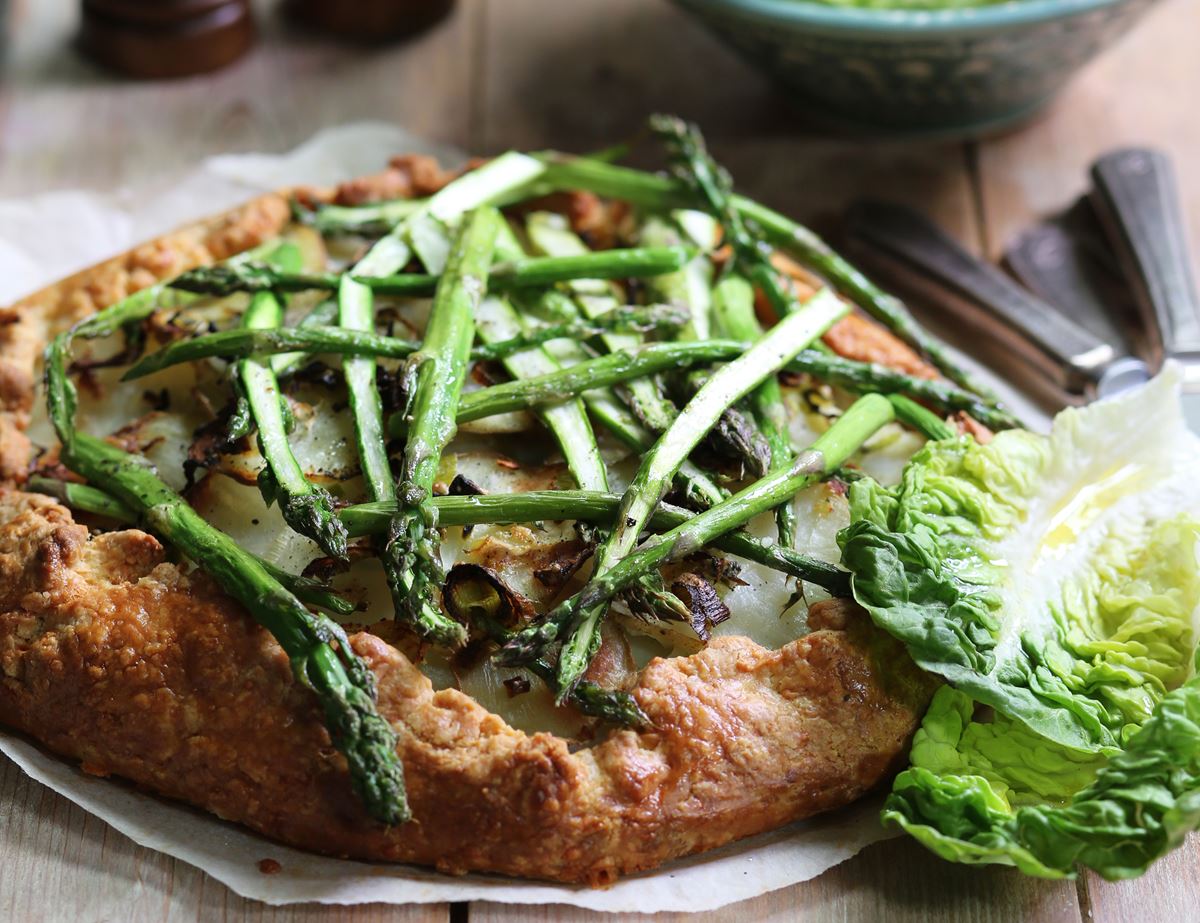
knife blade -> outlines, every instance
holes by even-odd
[[[966,321],[972,332],[983,334],[977,345],[984,351],[1009,359],[1017,358],[1061,399],[1076,403],[1114,394],[1145,382],[1150,374],[1144,362],[1128,355],[1017,285],[997,268],[971,255],[931,221],[903,206],[873,201],[859,203],[850,212],[847,229],[853,244],[867,253],[871,262],[898,282],[937,306],[949,310],[951,321]]]
[[[1158,358],[1178,361],[1184,369],[1183,410],[1191,429],[1200,433],[1200,301],[1191,268],[1191,256],[1179,201],[1176,178],[1169,158],[1161,152],[1144,148],[1127,148],[1104,155],[1091,166],[1093,189],[1090,199],[1133,291],[1145,324],[1155,336]]]

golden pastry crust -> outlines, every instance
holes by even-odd
[[[53,336],[77,321],[133,293],[192,268],[221,260],[256,246],[279,234],[291,217],[288,203],[283,194],[266,194],[224,214],[159,237],[33,293],[0,312],[0,483],[23,480],[31,449],[23,434],[32,405],[41,352]]]
[[[574,752],[562,737],[520,732],[457,690],[438,690],[405,656],[373,635],[360,632],[351,641],[379,679],[379,710],[398,732],[414,821],[387,829],[366,817],[351,792],[344,760],[331,746],[313,697],[294,681],[287,659],[267,632],[201,574],[188,575],[166,562],[157,539],[135,529],[90,536],[67,510],[46,497],[0,489],[0,719],[97,773],[114,773],[168,796],[185,800],[293,845],[334,855],[432,865],[449,872],[483,871],[596,884],[846,804],[878,784],[901,758],[928,696],[928,680],[906,661],[902,649],[853,617],[844,628],[819,629],[772,652],[743,637],[717,638],[699,655],[654,660],[643,670],[633,693],[655,726],[653,732],[618,731],[593,747]]]
[[[25,732],[93,772],[119,775],[160,794],[184,800],[292,845],[333,855],[424,864],[457,873],[478,870],[596,885],[849,803],[887,778],[904,755],[932,689],[899,647],[853,613],[813,614],[814,632],[773,652],[743,637],[718,638],[694,656],[654,660],[642,671],[633,694],[655,725],[652,732],[618,731],[585,750],[547,733],[525,735],[457,690],[439,690],[398,650],[366,632],[351,642],[378,677],[380,711],[397,729],[415,820],[390,830],[368,819],[350,790],[345,762],[331,745],[313,697],[294,681],[286,657],[268,633],[202,574],[189,574],[166,562],[158,540],[136,529],[91,536],[61,505],[11,487],[0,487],[0,722]],[[32,295],[7,311],[0,339],[0,484],[23,480],[30,450],[24,438],[40,351],[51,336],[80,318],[158,280],[255,246],[280,232],[289,220],[285,197],[269,194],[221,217],[164,236]]]

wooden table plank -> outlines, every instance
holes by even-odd
[[[1184,846],[1158,861],[1140,878],[1121,882],[1108,882],[1089,872],[1085,878],[1089,920],[1095,923],[1117,923],[1148,918],[1152,914],[1155,919],[1177,923],[1196,919],[1200,906],[1200,839],[1193,834]]]
[[[183,923],[189,921],[255,920],[264,923],[376,923],[446,923],[451,918],[448,905],[364,905],[351,907],[302,905],[275,908],[239,897],[222,884],[195,868],[156,851],[141,847],[71,802],[28,778],[15,764],[0,755],[0,920],[28,923],[57,923],[74,920],[83,923]]]
[[[730,920],[783,921],[802,919],[807,923],[832,923],[836,921],[871,921],[877,923],[1008,923],[1019,920],[1040,923],[1077,923],[1081,918],[1074,885],[1069,882],[1043,883],[1010,869],[969,867],[948,864],[907,840],[899,839],[877,844],[812,881],[703,914],[606,915],[565,907],[536,907],[472,904],[470,923],[517,923],[521,921],[592,923],[610,919],[616,923],[668,923],[686,920],[690,923],[718,923]]]

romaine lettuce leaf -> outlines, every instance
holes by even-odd
[[[976,706],[969,697],[947,686],[938,691],[917,738],[931,736],[955,755],[942,764],[914,751],[913,766],[898,776],[883,812],[883,821],[896,823],[937,854],[953,862],[1010,864],[1039,877],[1072,877],[1076,864],[1087,865],[1109,880],[1137,877],[1158,857],[1181,844],[1186,835],[1200,826],[1200,679],[1193,678],[1165,695],[1148,721],[1114,758],[1087,757],[1051,742],[1032,739],[1027,731],[1016,730],[1005,746],[999,734],[993,742],[1006,752],[1000,763],[988,765],[980,775],[970,774],[970,764],[979,758],[965,732],[956,743],[951,740],[958,726],[968,731],[978,725],[965,719]],[[1017,767],[1061,790],[1091,778],[1064,806],[1051,803],[1017,806],[1031,791],[1006,788],[1019,774],[1004,775]],[[1054,786],[1055,766],[1063,773]]]
[[[928,444],[912,461],[894,489],[863,479],[851,488],[852,524],[839,537],[855,596],[880,626],[903,640],[917,663],[952,684],[938,693],[914,742],[910,768],[898,778],[884,814],[938,853],[961,862],[1006,862],[1038,875],[1066,876],[1079,861],[1112,878],[1135,875],[1200,821],[1200,683],[1193,675],[1200,600],[1200,440],[1185,427],[1178,399],[1179,371],[1172,367],[1138,392],[1059,415],[1048,437],[1020,431],[1001,433],[986,446],[965,437]]]
[[[899,485],[887,489],[866,478],[854,484],[850,494],[852,523],[840,536],[843,562],[852,573],[855,597],[881,626],[904,641],[918,664],[1047,738],[1084,751],[1113,754],[1146,721],[1163,694],[1188,676],[1200,602],[1194,523],[1200,522],[1200,439],[1185,428],[1176,395],[1179,374],[1171,369],[1135,393],[1058,415],[1048,437],[1017,430],[1000,433],[986,446],[966,437],[927,444],[909,463]]]

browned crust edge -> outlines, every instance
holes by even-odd
[[[97,772],[118,774],[161,794],[184,800],[295,846],[335,855],[597,884],[850,803],[888,776],[904,753],[928,698],[929,684],[898,647],[864,623],[817,631],[772,652],[742,637],[718,639],[696,656],[653,661],[642,673],[634,694],[655,725],[652,733],[617,732],[595,747],[572,753],[566,741],[548,734],[525,735],[456,690],[436,691],[403,654],[367,632],[352,641],[379,678],[379,709],[398,731],[415,821],[389,830],[368,819],[350,793],[344,761],[332,748],[310,695],[294,683],[283,651],[243,610],[202,576],[188,577],[166,562],[156,539],[135,530],[90,537],[65,509],[45,498],[0,487],[0,720]],[[75,320],[153,282],[255,246],[282,230],[289,218],[284,195],[273,194],[158,238],[28,296],[7,311],[0,342],[0,483],[22,480],[30,451],[24,440],[40,351],[51,336]]]
[[[290,220],[290,210],[285,192],[262,195],[216,216],[182,226],[78,272],[29,295],[0,311],[0,483],[22,481],[26,474],[31,447],[24,435],[33,401],[41,352],[52,337],[71,324],[141,289],[195,267],[218,261],[252,248],[277,235]]]

